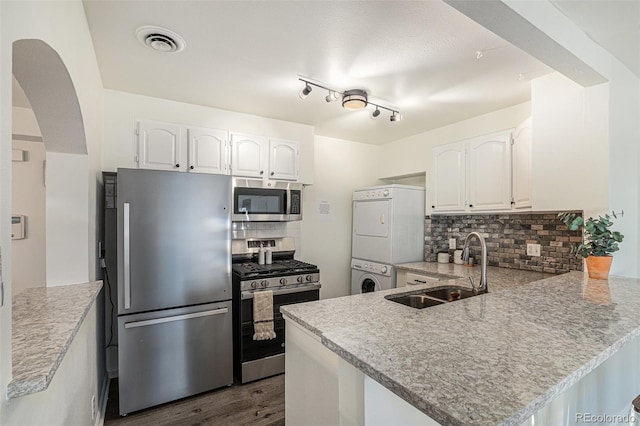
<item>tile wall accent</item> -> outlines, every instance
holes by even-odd
[[[427,216],[425,220],[425,261],[436,261],[438,251],[448,250],[448,238],[456,238],[456,248],[462,249],[467,234],[474,231],[480,232],[486,240],[488,252],[488,264],[492,266],[553,273],[560,273],[583,269],[583,259],[570,252],[571,246],[582,241],[581,231],[570,231],[557,217],[556,213],[537,213],[478,214],[472,215],[437,215]],[[541,257],[526,256],[527,242],[541,244]],[[477,259],[481,258],[479,244],[474,240],[470,253]]]

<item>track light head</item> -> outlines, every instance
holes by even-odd
[[[396,113],[395,110],[390,117],[390,121],[393,122],[400,121],[402,120],[402,116],[400,113]]]
[[[365,108],[367,105],[367,94],[364,90],[354,89],[352,90],[348,90],[344,92],[342,100],[342,105],[345,109],[352,110],[357,110]]]
[[[311,93],[312,89],[312,88],[307,82],[306,85],[299,94],[300,99],[304,99]]]
[[[376,105],[376,109],[371,113],[371,117],[375,119],[376,118],[380,115],[380,111]]]
[[[329,103],[335,101],[339,99],[340,93],[336,91],[332,90],[329,90],[329,92],[327,96],[325,98],[326,102]]]

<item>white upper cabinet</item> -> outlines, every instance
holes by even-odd
[[[267,172],[268,152],[268,141],[264,137],[239,133],[231,132],[230,136],[232,148],[231,157],[231,171],[232,175],[237,176],[264,178]]]
[[[187,165],[183,156],[187,153],[184,146],[184,130],[182,126],[168,123],[164,123],[145,120],[139,120],[137,130],[138,138],[138,162],[139,168],[161,170],[168,170],[187,171]]]
[[[469,209],[473,211],[506,210],[511,208],[511,132],[504,132],[474,139],[468,143],[469,161],[468,193]]]
[[[512,209],[513,201],[512,186],[516,186],[516,179],[521,188],[527,187],[528,193],[521,196],[522,200],[528,197],[529,205],[517,208],[530,207],[530,176],[531,172],[530,123],[529,125],[528,154],[516,152],[524,157],[521,161],[528,167],[520,166],[517,171],[523,175],[518,177],[512,176],[512,130],[499,132],[475,138],[439,146],[431,148],[433,161],[431,174],[432,184],[432,212],[449,212],[503,211]],[[524,129],[521,133],[523,138],[528,132]],[[524,141],[521,148],[526,148]]]
[[[227,146],[227,132],[222,130],[209,129],[203,128],[188,128],[188,135],[189,171],[202,173],[221,174],[229,174]]]
[[[203,128],[187,127],[182,125],[144,120],[139,120],[138,125],[138,154],[137,159],[139,168],[159,170],[182,171],[217,174],[229,174],[227,144],[227,131]]]
[[[434,147],[432,153],[433,162],[432,165],[432,199],[433,203],[432,208],[434,212],[445,211],[466,211],[465,194],[466,168],[465,161],[465,150],[466,144],[463,142]]]
[[[512,187],[514,208],[519,209],[532,207],[532,184],[531,180],[532,170],[532,120],[530,117],[517,127],[513,134],[512,159]]]
[[[269,178],[272,179],[297,181],[299,170],[299,143],[291,141],[276,139],[270,139],[269,144]]]

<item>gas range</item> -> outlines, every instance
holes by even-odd
[[[293,238],[275,238],[273,239],[254,239],[232,240],[232,272],[234,348],[234,371],[237,378],[244,383],[284,372],[285,321],[279,308],[289,304],[307,302],[318,300],[321,286],[318,266],[294,259],[295,250]],[[253,303],[256,292],[264,290],[272,290],[273,320],[275,336],[272,340],[253,340],[254,330]],[[258,253],[261,246],[271,249],[272,264],[257,264]]]
[[[301,261],[293,258],[295,251],[293,244],[293,239],[287,237],[271,239],[255,239],[233,240],[232,249],[232,272],[234,285],[239,285],[242,291],[289,288],[295,286],[314,284],[319,282],[319,270],[316,265]],[[257,264],[257,254],[261,246],[272,249],[273,264]]]

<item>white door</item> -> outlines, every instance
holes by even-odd
[[[268,157],[268,146],[267,141],[264,137],[231,132],[230,136],[232,147],[231,161],[232,167],[231,173],[235,176],[255,177],[264,178],[265,176]]]
[[[532,119],[530,117],[518,126],[514,132],[512,151],[513,163],[512,189],[513,193],[512,195],[514,208],[519,209],[532,207],[532,193],[531,184],[532,162]]]
[[[270,169],[269,178],[273,179],[298,181],[299,150],[299,144],[296,142],[275,139],[271,139],[269,143],[269,171]]]
[[[433,211],[466,211],[465,186],[466,181],[465,176],[466,169],[465,162],[465,142],[459,142],[440,146],[434,147],[432,151],[432,197],[433,203],[432,207]]]
[[[504,132],[477,138],[469,142],[469,207],[471,211],[492,210],[505,210],[511,208],[511,132]]]
[[[227,132],[220,130],[200,128],[188,128],[189,144],[188,143],[189,164],[189,171],[214,174],[229,174],[229,170],[227,158]]]
[[[138,123],[138,167],[145,169],[183,171],[187,171],[187,164],[183,156],[184,146],[183,127],[175,124],[150,121],[151,120],[140,120]]]

